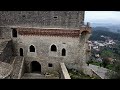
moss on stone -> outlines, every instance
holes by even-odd
[[[68,71],[70,75],[71,79],[100,79],[97,77],[90,77],[90,76],[85,74],[81,71],[78,71],[74,69],[68,69]]]

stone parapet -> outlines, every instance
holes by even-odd
[[[66,67],[64,63],[60,63],[61,75],[61,79],[71,79]]]

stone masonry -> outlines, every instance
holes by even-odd
[[[47,73],[52,73],[57,75],[61,70],[60,69],[60,63],[64,63],[65,64],[67,68],[74,68],[78,70],[83,70],[86,65],[86,59],[90,57],[89,56],[87,52],[87,41],[91,34],[91,27],[88,25],[90,24],[84,25],[84,11],[0,11],[0,38],[3,39],[10,39],[11,41],[11,45],[6,46],[10,48],[11,48],[8,52],[4,50],[6,53],[4,53],[2,57],[6,56],[7,53],[8,56],[15,57],[23,57],[24,59],[24,64],[22,64],[22,68],[19,64],[18,66],[25,70],[16,69],[14,69],[14,67],[18,67],[14,65],[12,70],[18,73],[13,76],[18,75],[22,70],[22,72],[23,77],[29,76],[31,75],[36,76],[31,73],[38,73],[42,75],[35,74],[39,76],[44,75]],[[10,78],[12,78],[13,74],[12,72]],[[6,57],[5,59],[7,61],[8,61]],[[17,60],[19,59],[15,59],[13,60]],[[23,75],[25,74],[26,76]]]

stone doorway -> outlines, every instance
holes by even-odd
[[[15,37],[17,37],[17,31],[14,27],[12,31],[12,36]]]
[[[24,49],[20,48],[20,56],[23,56],[23,50]]]
[[[32,61],[30,66],[31,68],[31,73],[41,73],[41,64],[40,63],[36,61]]]

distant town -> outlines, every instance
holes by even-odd
[[[120,43],[119,39],[120,41],[119,37],[120,39],[120,34],[115,32],[111,32],[108,28],[104,27],[96,27],[94,28],[93,26],[93,30],[94,29],[92,34],[88,42],[89,43],[89,47],[91,51],[91,57],[89,63],[95,65],[102,67],[107,68],[111,70],[115,70],[115,65],[116,61],[117,62],[117,64],[120,59]]]

